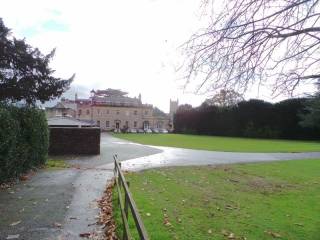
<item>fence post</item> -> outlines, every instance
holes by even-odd
[[[128,220],[128,211],[129,201],[127,193],[125,193],[125,208],[124,208],[126,217]],[[127,183],[128,187],[130,187],[130,183],[128,181]]]
[[[128,196],[126,191],[125,190],[125,195],[124,210],[126,219],[128,220],[128,213],[129,201]],[[125,225],[123,228],[123,240],[128,240],[128,234],[126,232]],[[127,182],[127,183],[129,187],[129,182]]]

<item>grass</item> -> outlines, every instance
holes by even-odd
[[[179,239],[214,239],[218,240],[231,239],[253,239],[266,240],[270,239],[305,240],[320,240],[320,219],[319,215],[320,209],[320,159],[317,160],[299,160],[268,163],[244,164],[210,167],[178,167],[150,170],[137,173],[129,173],[125,175],[130,184],[130,188],[140,212],[149,235],[152,240]],[[117,199],[115,191],[113,201],[116,221],[119,235],[121,231],[120,214],[116,204]],[[130,225],[133,230],[133,222],[130,218]]]
[[[283,140],[258,139],[246,138],[225,137],[192,135],[178,134],[113,134],[116,137],[143,144],[159,146],[166,146],[183,148],[194,149],[217,151],[242,152],[303,152],[320,151],[320,141],[305,141]]]
[[[70,167],[69,164],[67,164],[64,160],[58,159],[48,159],[45,165],[45,168],[51,170],[57,170]]]

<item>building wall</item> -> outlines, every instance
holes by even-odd
[[[76,154],[100,154],[100,128],[85,128],[63,127],[51,127],[50,130],[49,150],[49,154],[53,155]]]
[[[81,120],[92,120],[98,124],[102,130],[112,130],[116,128],[116,124],[118,121],[120,130],[126,126],[131,129],[143,129],[145,121],[149,122],[149,128],[158,128],[161,124],[162,128],[169,129],[169,119],[153,117],[153,110],[152,106],[145,107],[126,107],[104,106],[90,106],[86,104],[78,104],[77,109],[77,118]]]
[[[49,118],[59,116],[67,116],[76,117],[76,111],[72,109],[68,108],[56,108],[52,107],[54,108],[46,108],[46,114],[47,118]]]

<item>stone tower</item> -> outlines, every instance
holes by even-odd
[[[176,112],[178,108],[178,99],[175,101],[170,99],[170,110],[169,114],[172,118],[173,116]]]

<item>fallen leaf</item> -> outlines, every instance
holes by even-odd
[[[18,221],[11,223],[10,226],[15,226],[21,223],[21,221]]]
[[[89,238],[91,235],[91,233],[87,232],[85,233],[80,233],[79,236],[82,237]]]
[[[54,222],[56,223],[52,224],[56,227],[60,228],[62,225],[61,223]]]
[[[230,233],[228,236],[228,239],[235,239],[235,237],[234,233]]]
[[[281,238],[281,235],[278,233],[270,231],[265,231],[265,233],[266,233],[273,237],[274,238]]]
[[[150,213],[146,213],[146,217],[147,215],[148,217],[152,215]]]
[[[305,226],[301,223],[294,223],[294,225],[296,225],[301,227]]]
[[[212,234],[212,230],[210,228],[208,231],[209,234]]]
[[[221,232],[224,236],[228,236],[229,234],[230,233],[226,230],[224,228]]]
[[[29,176],[27,175],[23,175],[19,177],[20,181],[27,181],[29,178]]]

